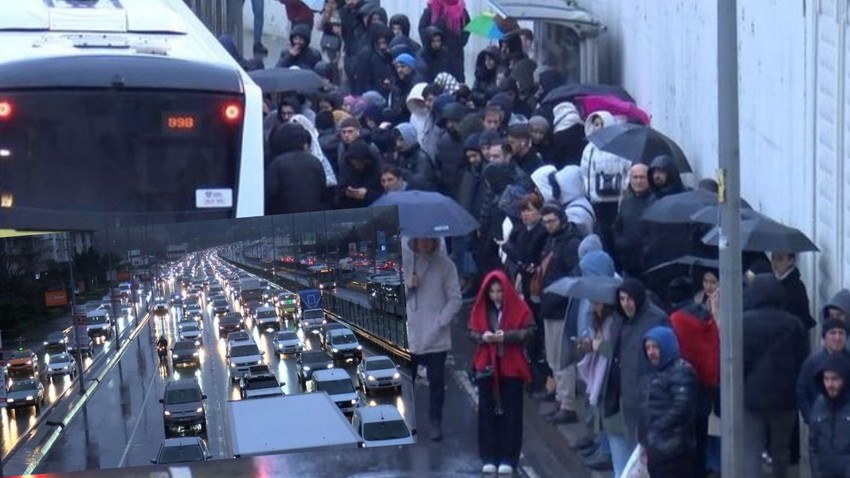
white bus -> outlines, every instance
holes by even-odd
[[[0,17],[0,230],[80,230],[135,225],[263,215],[262,95],[260,90],[182,0],[4,0]]]

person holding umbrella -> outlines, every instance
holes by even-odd
[[[482,473],[512,474],[518,463],[522,444],[523,422],[523,385],[530,381],[531,373],[528,363],[524,356],[524,343],[534,335],[535,326],[530,309],[517,292],[504,272],[496,270],[491,272],[484,278],[471,312],[468,324],[470,335],[476,344],[472,364],[472,374],[479,391],[478,422],[479,451],[483,464]]]
[[[414,382],[420,365],[425,367],[429,383],[429,405],[428,409],[431,441],[442,441],[442,413],[445,396],[445,364],[448,352],[452,348],[451,335],[451,323],[462,304],[458,275],[455,265],[445,253],[439,239],[433,237],[409,239],[409,252],[403,266],[407,301],[406,306],[409,347],[411,355],[411,369]]]

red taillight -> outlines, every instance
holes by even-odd
[[[13,107],[11,102],[3,99],[0,103],[0,120],[6,120],[11,119],[13,112]]]
[[[241,117],[242,112],[241,107],[237,104],[233,103],[229,103],[224,105],[223,111],[223,115],[225,120],[229,122],[234,122],[238,121]]]

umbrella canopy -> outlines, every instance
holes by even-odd
[[[798,229],[779,223],[763,215],[743,220],[740,226],[742,250],[763,252],[776,251],[795,253],[813,251],[819,251],[816,245]],[[702,238],[702,242],[708,245],[717,246],[720,233],[720,227],[714,227]]]
[[[685,255],[668,262],[663,263],[649,269],[643,274],[652,274],[664,269],[676,266],[699,267],[713,269],[719,269],[720,265],[718,259],[702,257],[690,255]]]
[[[476,230],[479,226],[478,221],[456,202],[452,199],[439,193],[420,191],[399,191],[386,194],[373,203],[373,207],[398,206],[399,223],[401,234],[410,237],[442,237],[461,236]]]
[[[627,123],[607,126],[596,131],[587,138],[601,150],[623,157],[635,163],[649,164],[654,158],[660,155],[669,155],[673,160],[679,172],[684,173],[693,172],[681,148],[672,140],[649,126]]]
[[[676,194],[669,195],[655,201],[646,209],[641,217],[643,220],[661,223],[689,223],[694,222],[692,216],[706,208],[717,204],[717,194],[703,190],[692,190]]]
[[[615,96],[609,95],[589,95],[575,97],[575,104],[579,107],[585,118],[594,112],[602,110],[610,112],[613,115],[619,115],[624,116],[630,120],[646,125],[650,124],[650,118],[648,114],[633,103],[621,99]]]
[[[563,102],[574,102],[577,96],[612,96],[624,101],[634,104],[636,103],[632,96],[623,88],[618,86],[599,84],[570,84],[555,88],[544,97],[542,104],[547,105],[551,105]]]
[[[720,208],[716,205],[709,205],[699,210],[690,217],[692,223],[693,222],[714,225],[719,225],[720,217]],[[745,200],[741,199],[741,205],[740,216],[742,221],[743,220],[764,218],[771,219],[758,212],[751,209],[751,207]]]
[[[600,276],[596,277],[566,277],[556,281],[544,289],[544,293],[548,293],[572,298],[581,299],[613,305],[617,305],[617,291],[622,283],[622,279],[615,277]]]
[[[499,27],[493,14],[486,12],[471,19],[470,21],[464,29],[464,31],[493,40],[497,40],[502,38],[504,34]]]
[[[268,94],[286,92],[294,92],[304,94],[315,94],[319,92],[323,85],[321,77],[311,70],[292,68],[274,68],[259,70],[249,72],[249,75],[262,90],[264,94]]]

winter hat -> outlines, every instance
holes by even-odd
[[[316,114],[315,125],[318,130],[322,130],[333,129],[335,123],[333,113],[329,111],[321,111]]]
[[[583,258],[587,253],[594,251],[599,251],[603,250],[602,242],[599,236],[595,234],[591,234],[582,239],[578,247],[578,255],[579,259]]]
[[[360,129],[360,124],[356,118],[350,116],[345,118],[338,123],[339,130],[346,128],[353,128]]]
[[[538,81],[543,91],[543,95],[547,94],[556,88],[562,85],[566,82],[560,71],[554,69],[550,69],[539,73]]]
[[[457,89],[459,85],[458,81],[450,73],[444,72],[440,72],[435,78],[434,83],[442,87],[444,92],[444,93],[453,94]]]
[[[381,108],[386,107],[386,101],[385,97],[378,92],[373,90],[371,90],[362,94],[361,99],[368,104],[376,105]]]
[[[822,338],[825,338],[828,332],[833,329],[841,329],[845,331],[845,334],[847,334],[848,330],[847,324],[843,321],[839,319],[829,318],[822,321]]]
[[[467,137],[464,143],[464,152],[471,150],[480,153],[480,139],[481,133],[473,133]]]
[[[442,113],[443,108],[449,104],[455,101],[453,96],[447,93],[443,93],[436,97],[433,102],[432,111],[434,118],[440,118]]]
[[[321,77],[328,80],[333,80],[333,69],[330,63],[326,61],[322,60],[322,61],[317,62],[313,69],[314,72]]]
[[[335,124],[339,124],[345,120],[345,119],[352,118],[352,116],[348,113],[342,110],[334,110],[332,113],[334,122]]]
[[[504,116],[506,120],[512,116],[513,110],[513,102],[505,93],[501,92],[496,94],[492,97],[488,103],[488,105],[492,105],[497,106],[502,109]]]
[[[343,107],[349,111],[351,115],[360,117],[365,109],[366,105],[365,101],[359,97],[349,95],[343,98]]]
[[[302,151],[305,145],[309,145],[311,141],[311,136],[304,127],[297,123],[285,123],[280,125],[271,133],[270,142],[271,154],[274,156],[294,151]]]
[[[417,133],[414,127],[408,122],[398,124],[394,129],[403,140],[405,146],[405,150],[409,150],[409,149],[417,144]]]
[[[361,117],[361,120],[365,120],[367,119],[371,120],[377,124],[381,123],[383,119],[383,106],[378,105],[373,103],[367,102],[367,105]]]
[[[414,57],[407,53],[403,53],[394,58],[394,63],[400,63],[410,68],[411,69],[415,69],[417,65],[417,61]]]
[[[612,258],[605,252],[601,250],[594,250],[589,252],[581,258],[579,265],[583,277],[613,277],[615,273],[615,266]]]
[[[536,115],[538,116],[532,116],[529,120],[528,125],[531,130],[547,132],[551,131],[550,130],[550,125],[548,120],[542,116]]]
[[[479,138],[479,148],[486,146],[501,144],[503,140],[499,133],[495,131],[491,130],[485,130],[480,133]]]

